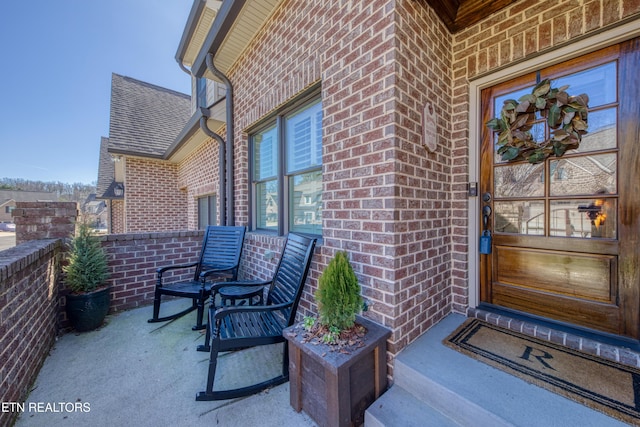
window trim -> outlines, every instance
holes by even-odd
[[[302,170],[296,170],[293,175],[287,174],[285,139],[285,122],[287,116],[316,102],[322,103],[321,88],[320,81],[305,91],[292,101],[268,114],[258,123],[244,130],[248,136],[249,184],[249,226],[250,230],[266,234],[285,235],[290,231],[290,203],[285,203],[285,198],[289,199],[290,181],[291,176],[302,174],[322,168],[323,165],[306,168]],[[277,204],[278,212],[277,230],[258,228],[256,204],[256,189],[254,175],[255,159],[253,143],[253,138],[255,134],[268,129],[272,126],[276,127],[278,140],[277,153],[277,159],[278,165],[276,177],[277,181],[278,200]],[[318,233],[312,236],[320,236]],[[310,234],[301,232],[299,234]]]

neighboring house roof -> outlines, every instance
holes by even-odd
[[[11,200],[15,200],[17,202],[34,202],[53,201],[57,201],[59,196],[54,192],[30,191],[10,190],[0,190],[0,200],[3,204]]]
[[[172,144],[191,116],[191,96],[127,77],[113,73],[112,80],[111,102],[108,152],[112,153],[157,158],[162,158],[168,147]]]
[[[108,150],[109,138],[105,137],[101,137],[99,157],[98,174],[96,193],[100,198],[105,193],[113,181],[115,174],[115,169],[112,158],[109,154]]]

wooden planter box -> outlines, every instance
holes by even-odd
[[[303,410],[320,426],[358,426],[364,424],[364,412],[387,388],[386,341],[392,331],[358,315],[357,322],[367,328],[367,333],[364,338],[365,346],[351,351],[349,354],[329,350],[329,346],[301,343],[303,336],[303,329],[300,324],[285,329],[283,333],[289,344],[290,403],[297,412]]]

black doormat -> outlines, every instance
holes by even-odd
[[[559,394],[625,422],[640,426],[640,370],[583,353],[552,343],[498,327],[477,319],[469,319],[444,340],[444,344],[460,352],[511,374],[531,383]]]

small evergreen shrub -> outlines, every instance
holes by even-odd
[[[74,293],[89,292],[104,284],[109,275],[108,268],[107,258],[99,240],[87,223],[80,223],[77,228],[76,233],[72,238],[69,244],[69,253],[68,264],[62,269],[66,273],[65,282],[67,286]]]
[[[318,304],[319,318],[319,323],[333,331],[350,329],[354,324],[356,315],[362,307],[362,299],[360,295],[360,288],[356,276],[345,252],[340,250],[330,262],[319,278],[319,285],[315,297]]]

